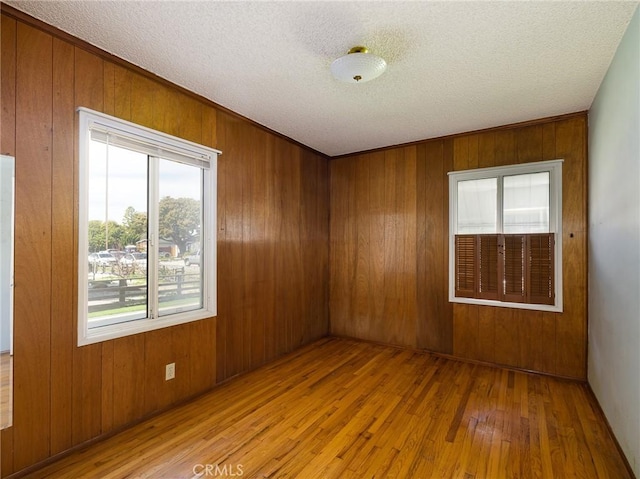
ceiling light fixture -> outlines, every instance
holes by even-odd
[[[330,68],[333,75],[337,80],[349,83],[362,83],[376,78],[382,74],[386,69],[387,65],[386,61],[382,58],[373,54],[369,53],[366,47],[358,46],[350,49],[347,55],[341,57],[333,61]]]

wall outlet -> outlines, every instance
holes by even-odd
[[[171,363],[166,365],[165,372],[165,380],[167,381],[175,378],[175,363]]]

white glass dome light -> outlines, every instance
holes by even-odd
[[[374,79],[381,75],[386,70],[387,64],[384,59],[368,52],[367,47],[357,46],[349,50],[348,54],[333,61],[330,68],[333,75],[339,81],[350,83],[363,83]]]

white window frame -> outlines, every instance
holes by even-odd
[[[216,239],[217,162],[218,150],[213,149],[92,110],[80,106],[77,110],[79,114],[79,188],[78,229],[78,345],[81,346],[217,316],[216,253]],[[201,246],[203,262],[201,269],[203,276],[202,309],[159,316],[156,309],[152,317],[89,328],[88,307],[88,230],[89,150],[92,129],[109,133],[145,145],[149,153],[154,151],[158,157],[178,161],[182,158],[188,158],[188,164],[199,165],[203,168],[203,226],[201,230]],[[155,248],[149,248],[148,264],[156,264]],[[149,278],[155,275],[156,268],[149,268]],[[152,237],[153,232],[149,231],[150,243],[157,239]],[[148,298],[151,303],[153,295],[149,293]],[[149,280],[149,289],[154,281]]]
[[[492,167],[449,172],[449,302],[458,303],[554,312],[563,312],[562,236],[562,159],[506,166]],[[555,239],[554,262],[554,273],[555,305],[550,305],[508,302],[473,298],[457,297],[455,293],[455,238],[457,231],[458,181],[498,178],[498,194],[497,203],[498,233],[502,233],[503,200],[502,196],[503,188],[502,177],[509,176],[542,172],[549,172],[550,176],[549,217],[549,232],[554,234]]]

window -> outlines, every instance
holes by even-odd
[[[487,168],[449,173],[450,201],[450,244],[449,299],[453,302],[556,311],[562,311],[562,248],[561,244],[562,212],[562,160],[549,161],[504,167]]]
[[[217,151],[109,116],[79,107],[79,178],[78,345],[87,344],[205,318],[216,315],[216,185]],[[184,259],[197,252],[200,257],[196,265]]]

